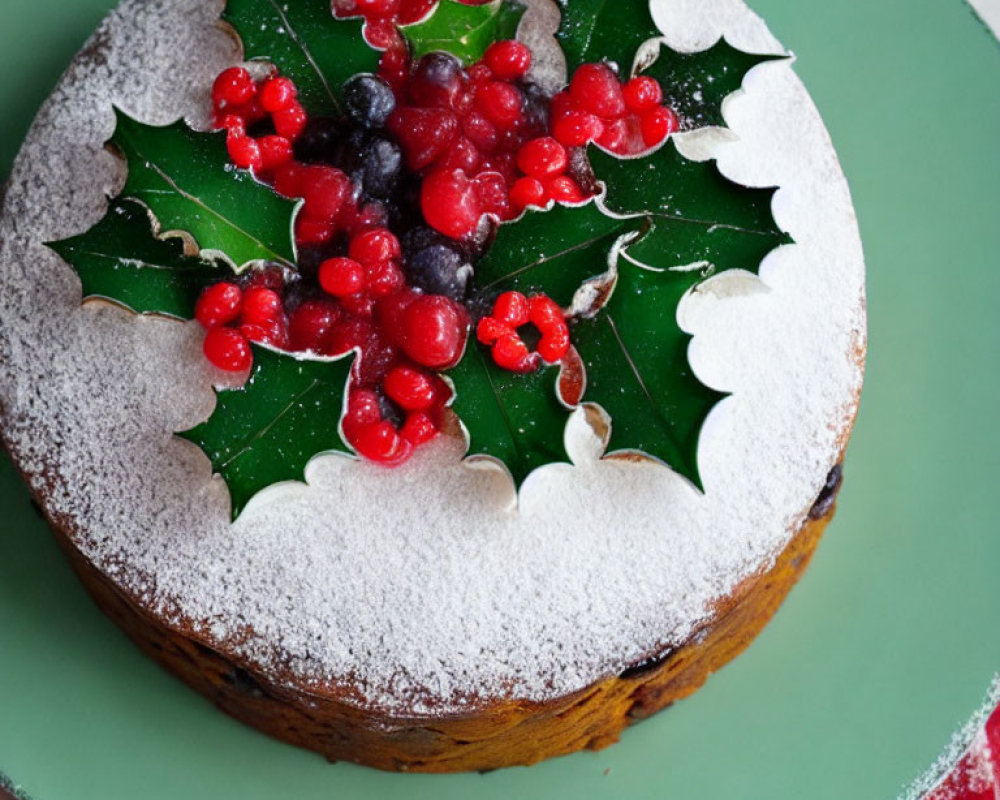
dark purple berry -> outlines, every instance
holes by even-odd
[[[473,274],[473,267],[456,249],[444,244],[434,244],[411,253],[407,261],[407,269],[410,283],[428,294],[443,295],[455,301],[461,301],[466,296],[469,284]]]
[[[365,194],[376,199],[385,199],[393,195],[401,177],[403,162],[401,149],[395,143],[380,137],[375,137],[366,142],[361,154],[360,166],[355,174],[360,183]]]
[[[343,95],[348,115],[356,123],[364,128],[375,129],[383,127],[396,105],[395,97],[389,85],[379,77],[362,74],[352,78],[343,86]]]
[[[295,143],[294,151],[296,160],[307,162],[318,162],[335,163],[333,158],[344,135],[343,125],[341,121],[331,118],[310,118],[303,132]]]

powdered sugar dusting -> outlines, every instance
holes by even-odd
[[[797,528],[841,450],[862,381],[856,356],[864,341],[862,254],[847,189],[821,121],[787,62],[759,66],[726,111],[736,135],[690,134],[680,145],[691,155],[717,154],[724,173],[752,185],[780,185],[775,216],[799,243],[771,254],[758,279],[745,273],[718,276],[683,301],[680,318],[694,338],[692,364],[704,382],[733,394],[710,415],[699,448],[706,495],[661,466],[598,461],[599,447],[580,415],[567,433],[575,464],[540,469],[524,485],[519,510],[510,510],[508,478],[462,465],[457,442],[439,441],[393,472],[337,456],[315,459],[304,483],[274,487],[258,497],[234,526],[228,523],[228,495],[199,450],[171,434],[206,419],[213,405],[212,374],[199,357],[199,328],[92,304],[81,307],[79,281],[41,242],[78,233],[97,221],[122,178],[118,163],[101,148],[113,128],[112,103],[147,121],[164,123],[185,113],[199,119],[213,76],[236,56],[233,44],[215,25],[222,4],[200,0],[125,0],[45,106],[15,167],[0,230],[0,398],[7,439],[20,466],[48,493],[47,510],[80,530],[78,546],[125,589],[162,615],[193,620],[202,632],[262,669],[291,666],[306,682],[347,685],[361,704],[411,713],[446,713],[494,696],[542,699],[577,690],[689,635],[711,614],[713,601],[771,562]],[[737,46],[774,53],[779,46],[739,0],[663,0],[653,4],[670,42],[681,50],[709,46],[722,31]]]

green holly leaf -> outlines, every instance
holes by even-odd
[[[560,26],[556,34],[565,54],[570,73],[583,63],[607,60],[617,64],[622,75],[627,76],[631,74],[637,52],[643,44],[662,35],[653,22],[649,0],[558,0],[562,15]]]
[[[644,159],[624,160],[592,147],[589,153],[594,172],[608,188],[603,203],[614,213],[647,215],[653,222],[648,232],[624,250],[627,257],[644,265],[664,269],[700,265],[705,273],[736,267],[756,272],[764,256],[779,245],[791,243],[792,239],[777,227],[770,209],[775,189],[749,188],[725,179],[713,161],[693,162],[682,157],[672,140]]]
[[[610,268],[609,259],[617,239],[639,230],[643,221],[634,219],[616,219],[602,212],[594,202],[581,206],[556,205],[550,211],[530,210],[517,223],[501,225],[494,242],[476,267],[475,293],[484,298],[514,289],[526,294],[541,290],[562,306],[569,306],[575,293],[584,282],[607,272]]]
[[[338,19],[333,16],[330,3],[323,0],[228,0],[222,18],[232,26],[242,40],[245,58],[249,60],[264,60],[276,65],[283,75],[293,80],[298,88],[300,102],[315,116],[341,115],[339,92],[344,81],[358,73],[377,73],[379,55],[366,42],[362,34],[364,22],[360,19]]]
[[[208,455],[215,472],[225,479],[231,495],[233,520],[237,518],[253,496],[270,485],[285,481],[302,481],[307,463],[317,455],[332,452],[351,453],[339,430],[353,358],[345,357],[338,360],[302,360],[254,344],[254,365],[245,387],[219,391],[216,409],[206,423],[177,435],[194,443]]]
[[[586,366],[587,386],[583,400],[599,404],[612,418],[608,452],[638,451],[663,462],[702,488],[697,462],[697,443],[704,418],[724,395],[703,385],[692,372],[686,355],[690,336],[682,331],[676,322],[677,306],[684,294],[700,279],[692,273],[646,270],[620,261],[617,285],[606,306],[593,319],[581,321],[572,328],[572,339]]]
[[[418,59],[429,52],[440,51],[451,53],[468,65],[480,60],[489,46],[494,42],[514,38],[525,9],[521,4],[507,0],[497,0],[481,5],[468,5],[452,0],[441,0],[432,14],[423,21],[404,27],[402,31],[410,44],[414,59]]]
[[[184,254],[183,244],[178,238],[160,239],[154,235],[148,211],[140,204],[130,201],[117,200],[112,202],[105,217],[86,233],[47,244],[75,269],[81,279],[84,298],[101,298],[112,301],[136,313],[154,313],[181,319],[193,319],[196,301],[204,288],[223,279],[224,275],[218,264]]]
[[[708,50],[692,53],[680,53],[662,44],[656,61],[642,73],[657,79],[663,89],[665,103],[679,115],[682,130],[691,130],[708,126],[725,126],[721,107],[726,97],[741,87],[744,78],[751,68],[765,62],[787,57],[783,55],[752,54],[733,48],[725,39],[721,39]]]
[[[494,364],[488,350],[473,340],[468,346],[462,361],[447,374],[455,387],[456,398],[453,406],[466,430],[470,443],[469,452],[472,457],[491,457],[501,462],[512,475],[516,487],[520,485],[534,469],[549,463],[568,462],[563,439],[565,426],[571,411],[558,399],[558,367],[545,368],[529,375],[519,375],[501,369]]]
[[[233,168],[228,162],[224,132],[202,133],[194,131],[181,121],[165,127],[145,125],[116,110],[117,127],[109,144],[116,148],[128,161],[128,178],[120,196],[141,201],[153,214],[158,223],[157,235],[177,231],[191,238],[204,258],[222,258],[238,272],[255,262],[272,261],[291,265],[296,260],[292,228],[296,203],[280,196],[267,186],[257,182],[249,172]]]

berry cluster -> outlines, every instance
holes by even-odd
[[[452,391],[437,373],[455,366],[463,353],[473,317],[466,305],[474,271],[495,221],[512,220],[530,206],[584,201],[596,189],[582,148],[592,141],[618,154],[638,153],[660,143],[677,128],[677,116],[662,104],[662,93],[656,81],[642,76],[622,84],[607,64],[586,64],[577,69],[568,88],[550,100],[528,79],[532,52],[518,41],[499,41],[488,48],[482,60],[467,69],[452,55],[436,51],[412,63],[396,25],[424,18],[435,0],[334,0],[337,15],[365,17],[368,40],[385,47],[378,75],[357,75],[343,86],[345,118],[310,118],[298,100],[294,83],[273,71],[255,79],[245,68],[226,69],[215,82],[212,93],[217,127],[226,130],[229,158],[286,197],[304,200],[294,228],[299,260],[295,269],[266,267],[205,289],[195,313],[206,329],[205,354],[216,367],[240,373],[252,366],[251,342],[332,357],[358,351],[342,427],[346,439],[365,458],[397,465],[441,429]],[[501,368],[522,374],[562,361],[570,347],[569,331],[561,308],[546,296],[506,292],[476,324],[476,333]]]
[[[503,369],[522,374],[533,372],[540,368],[543,361],[550,364],[558,363],[566,356],[570,345],[569,331],[562,311],[558,305],[545,295],[538,294],[527,297],[520,292],[510,291],[502,294],[496,299],[491,314],[480,319],[477,328],[477,338],[483,344],[489,346],[495,363]],[[539,336],[535,349],[531,351],[518,330],[531,326]]]

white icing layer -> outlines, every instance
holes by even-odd
[[[115,581],[161,615],[198,621],[207,635],[264,669],[289,665],[310,681],[340,680],[355,688],[359,704],[423,713],[459,710],[479,697],[503,696],[542,699],[566,693],[619,670],[664,645],[685,640],[739,581],[768,566],[798,528],[838,454],[856,408],[864,334],[863,259],[848,190],[820,118],[787,61],[758,66],[725,111],[735,135],[711,131],[688,135],[681,146],[690,157],[716,156],[725,175],[750,185],[781,185],[774,207],[777,220],[798,242],[770,254],[758,279],[741,272],[717,276],[684,301],[679,316],[694,338],[691,361],[702,381],[733,394],[712,413],[699,445],[705,495],[662,466],[598,462],[594,442],[579,419],[570,446],[576,465],[541,469],[524,486],[520,511],[511,511],[506,477],[462,466],[455,442],[439,442],[394,472],[335,456],[314,460],[307,482],[268,490],[231,526],[226,492],[197,448],[170,435],[206,419],[214,402],[197,326],[132,316],[114,307],[80,303],[80,282],[41,242],[79,233],[99,219],[122,177],[116,161],[101,148],[113,129],[112,103],[149,122],[165,123],[184,113],[200,119],[213,76],[235,58],[234,46],[213,24],[222,4],[200,0],[126,0],[95,35],[99,49],[79,58],[41,113],[15,166],[0,229],[0,403],[6,415],[4,432],[20,465],[48,495],[48,511],[80,530],[79,545]],[[757,52],[781,51],[763,23],[738,0],[662,0],[653,6],[673,47],[703,49],[724,32],[733,45]]]

